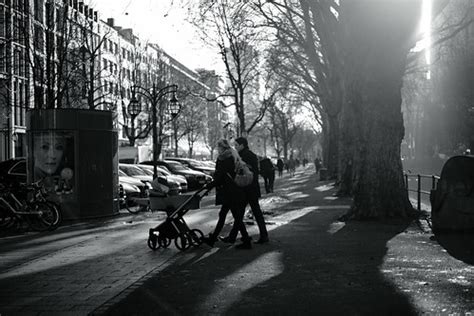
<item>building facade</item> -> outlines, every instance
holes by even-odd
[[[153,86],[158,89],[169,84],[176,84],[180,87],[191,87],[203,95],[211,94],[213,90],[199,79],[199,75],[165,52],[156,44],[145,42],[135,35],[132,29],[117,26],[113,18],[102,20],[99,13],[82,1],[74,0],[0,0],[0,161],[26,155],[26,110],[33,108],[84,108],[100,110],[111,110],[114,114],[114,122],[119,134],[119,145],[126,145],[142,130],[141,137],[136,139],[135,145],[151,146],[150,123],[150,104],[135,91],[138,87],[149,91]],[[131,117],[127,107],[133,95],[140,99],[142,110],[138,116]],[[136,135],[131,135],[128,127],[133,119]],[[172,142],[168,142],[168,146],[172,147]]]

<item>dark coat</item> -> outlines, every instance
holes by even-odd
[[[253,181],[249,186],[244,188],[244,190],[249,200],[261,198],[261,193],[260,186],[258,181],[259,169],[259,164],[257,156],[251,151],[247,148],[243,148],[239,153],[239,154],[242,159],[250,168],[253,173]]]
[[[216,187],[216,205],[220,205],[225,204],[231,207],[235,206],[240,205],[245,198],[245,195],[243,189],[239,187],[232,181],[235,176],[235,166],[234,159],[231,155],[223,159],[217,158],[214,176],[214,180],[212,185]]]
[[[273,164],[269,158],[263,158],[260,162],[260,174],[264,177],[270,177],[275,172],[275,168]]]
[[[278,170],[282,171],[284,167],[284,163],[282,159],[278,159],[277,164],[277,166]]]

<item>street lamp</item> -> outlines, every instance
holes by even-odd
[[[172,118],[175,118],[178,114],[181,108],[181,105],[178,101],[176,97],[176,93],[174,91],[173,94],[170,100],[168,101],[170,102],[169,107]]]
[[[135,137],[135,119],[140,113],[142,111],[140,102],[136,99],[135,95],[135,91],[133,89],[132,94],[132,96],[128,105],[127,108],[128,115],[130,116],[130,134],[127,130],[127,136],[129,137],[131,145],[133,146],[134,145]]]
[[[168,85],[160,89],[157,89],[154,83],[152,89],[148,90],[142,87],[137,86],[133,87],[133,91],[137,91],[141,95],[150,102],[152,109],[152,129],[153,151],[153,178],[157,178],[157,167],[156,162],[158,159],[158,143],[157,116],[159,113],[160,121],[160,133],[163,127],[162,119],[165,113],[164,104],[161,99],[166,95],[172,93],[172,97],[169,101],[169,111],[171,115],[171,120],[175,119],[180,111],[181,107],[176,97],[178,87],[176,84]],[[136,107],[141,110],[140,106]],[[131,106],[132,102],[128,105]]]
[[[127,110],[130,116],[132,116],[132,119],[137,116],[141,111],[141,105],[140,103],[136,98],[134,94],[136,93],[133,93],[133,95],[130,101],[128,107],[127,105]]]

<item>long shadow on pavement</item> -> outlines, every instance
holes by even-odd
[[[253,250],[241,251],[224,246],[210,250],[197,250],[185,253],[180,260],[121,296],[104,314],[111,315],[205,315],[209,314],[250,315],[272,314],[283,315],[308,314],[399,314],[410,315],[416,313],[408,298],[389,281],[385,279],[379,270],[387,251],[387,242],[408,227],[408,222],[391,223],[361,222],[338,223],[336,219],[345,211],[342,209],[314,209],[313,211],[271,231],[271,243],[263,245],[254,245]],[[286,206],[285,211],[295,211],[302,206],[300,200]]]

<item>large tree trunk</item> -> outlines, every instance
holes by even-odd
[[[363,142],[361,148],[361,160],[355,170],[359,179],[355,187],[353,210],[356,218],[406,217],[412,210],[404,184],[403,173],[400,155],[400,147],[404,132],[402,115],[400,107],[401,101],[400,88],[401,78],[386,78],[392,82],[379,82],[378,89],[370,89],[367,93],[365,100],[365,108],[364,112],[366,119],[362,125]]]
[[[357,61],[355,74],[361,77],[357,79],[360,92],[361,107],[354,112],[360,118],[357,122],[360,128],[360,160],[352,171],[358,180],[354,187],[354,199],[350,214],[354,218],[368,218],[405,217],[413,211],[404,185],[400,151],[401,142],[404,134],[403,119],[401,111],[401,89],[407,54],[412,45],[419,17],[420,2],[411,0],[391,0],[377,1],[369,0],[351,1],[347,0],[345,4],[347,17],[347,40],[351,43],[353,59]]]
[[[340,129],[338,118],[338,116],[328,116],[328,126],[327,133],[328,131],[327,137],[328,141],[327,146],[327,156],[325,153],[325,159],[324,164],[328,171],[331,178],[336,178],[338,171],[338,162],[339,150],[338,146]]]

